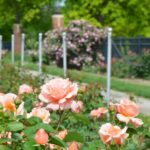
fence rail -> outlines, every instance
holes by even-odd
[[[113,37],[112,40],[112,56],[115,57],[119,58],[123,57],[128,54],[128,51],[131,51],[137,54],[140,54],[144,52],[144,50],[149,49],[150,49],[150,38],[140,37],[130,38],[120,37],[116,37],[118,38]],[[102,52],[106,59],[107,53],[107,40],[104,40],[101,46],[101,48]]]

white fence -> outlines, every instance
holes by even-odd
[[[107,54],[107,81],[106,85],[107,89],[107,93],[106,98],[107,102],[109,102],[111,93],[110,94],[111,84],[111,59],[112,43],[112,28],[108,28],[108,36]],[[66,35],[65,31],[62,35],[63,43],[62,42],[63,52],[63,66],[64,74],[64,78],[67,78],[67,48],[66,39]],[[43,37],[42,33],[39,33],[38,38],[38,67],[39,75],[43,74],[42,73],[42,50],[43,52],[42,45],[42,37]],[[21,44],[21,66],[25,65],[24,64],[25,54],[24,56],[25,48],[25,35],[26,34],[22,33]],[[14,64],[15,62],[15,52],[14,54],[15,46],[14,48],[15,41],[15,37],[12,33],[11,40],[11,63]],[[0,64],[1,66],[2,56],[2,35],[0,35]]]

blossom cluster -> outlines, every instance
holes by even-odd
[[[45,126],[40,127],[35,130],[34,137],[34,141],[37,145],[42,146],[47,149],[61,149],[61,146],[56,144],[58,141],[53,143],[50,139],[52,136],[56,137],[60,140],[64,141],[70,131],[66,127],[60,128],[61,124],[63,121],[62,116],[64,112],[71,113],[71,114],[76,113],[80,113],[83,109],[83,101],[76,100],[78,92],[85,94],[87,89],[86,85],[84,84],[79,88],[78,84],[70,81],[69,79],[55,78],[42,85],[41,88],[40,93],[38,93],[38,99],[30,111],[27,111],[25,105],[26,101],[23,101],[23,96],[27,95],[32,94],[37,91],[37,90],[32,87],[28,85],[24,84],[19,87],[18,94],[10,93],[5,94],[0,92],[0,103],[3,112],[10,115],[12,112],[16,121],[18,116],[22,115],[26,119],[38,118]],[[111,145],[113,144],[120,145],[124,144],[125,139],[129,137],[128,129],[131,124],[135,129],[140,127],[143,125],[143,121],[137,117],[140,112],[139,107],[136,103],[128,99],[123,99],[118,103],[110,103],[108,108],[104,107],[100,107],[91,111],[90,114],[88,110],[89,117],[92,117],[95,121],[96,119],[100,122],[108,116],[113,112],[112,118],[104,122],[100,127],[98,133],[102,142],[107,145]],[[66,150],[78,150],[82,145],[78,143],[79,142],[74,140],[67,143]],[[53,132],[47,130],[47,127],[51,126],[54,120],[51,116],[56,113],[60,115],[55,127],[57,129]],[[13,136],[13,132],[5,130],[7,131],[0,134],[0,139],[5,138],[11,139]],[[22,130],[21,132],[19,128],[20,133],[16,133],[23,138],[22,143],[23,143],[27,140],[27,136],[23,136],[27,133]],[[29,132],[31,127],[30,121]],[[11,142],[7,142],[7,144],[11,144]],[[73,114],[78,116],[80,114]]]
[[[140,113],[138,105],[132,101],[131,101],[128,99],[122,99],[120,102],[120,103],[113,104],[111,101],[110,106],[110,111],[115,111],[115,117],[121,122],[127,123],[126,124],[126,126],[122,129],[117,125],[112,124],[109,122],[104,124],[100,127],[99,134],[101,138],[102,141],[106,144],[111,144],[113,143],[121,145],[124,141],[129,135],[130,134],[126,133],[127,129],[128,129],[127,124],[130,123],[136,128],[138,128],[142,126],[143,125],[143,121],[141,119],[137,118],[134,118]],[[108,109],[104,107],[100,107],[100,108],[92,110],[90,114],[93,118],[101,118],[106,115],[109,111]]]
[[[57,30],[55,29],[46,33],[46,37],[44,40],[44,44],[45,54],[49,56],[49,58],[56,61],[57,65],[59,65],[59,67],[62,63],[63,52],[62,45],[62,34],[64,31],[68,34],[66,34],[67,55],[68,62],[68,66],[71,67],[81,68],[83,64],[87,63],[91,63],[97,59],[102,59],[97,56],[100,56],[100,47],[101,41],[105,38],[106,34],[106,31],[98,28],[83,20],[77,20],[70,22],[70,23],[67,28],[66,28],[63,30]]]
[[[50,115],[52,111],[59,111],[70,110],[75,113],[79,113],[83,108],[83,103],[80,101],[76,101],[74,100],[77,95],[78,89],[78,85],[75,83],[73,83],[67,79],[57,78],[51,80],[45,84],[41,87],[41,91],[39,95],[39,100],[41,100],[34,105],[36,106],[32,108],[31,112],[27,112],[25,108],[25,103],[26,102],[22,101],[22,96],[28,94],[33,93],[35,90],[30,86],[26,84],[24,84],[20,86],[18,91],[18,95],[11,93],[3,94],[5,93],[0,93],[0,104],[3,108],[3,112],[12,113],[16,116],[23,115],[27,118],[30,118],[34,116],[39,118],[40,119],[41,119],[44,124],[50,124],[51,122]],[[48,133],[42,128],[41,128],[36,131],[35,138],[34,138],[37,144],[41,145],[45,145],[51,149],[55,149],[60,147],[59,146],[51,143],[47,143],[49,142],[49,138],[53,133]],[[62,140],[65,138],[68,133],[67,129],[64,130],[59,132],[55,134],[55,136]],[[70,150],[78,150],[78,145],[75,141],[71,143],[70,143],[67,149]],[[0,138],[4,138],[2,137],[5,136],[10,135],[7,137],[11,138],[12,133],[10,132],[8,133],[2,134],[1,133]],[[19,105],[18,107],[16,103],[19,101]],[[25,133],[21,133],[22,136]]]

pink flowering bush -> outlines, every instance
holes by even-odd
[[[150,138],[149,131],[150,131],[148,122],[141,118],[140,114],[140,109],[136,103],[128,99],[124,99],[117,103],[111,103],[108,107],[100,94],[98,85],[81,85],[71,81],[68,79],[54,78],[41,86],[39,90],[30,85],[26,86],[22,89],[30,89],[31,86],[33,91],[27,92],[28,90],[22,93],[4,93],[0,90],[0,149],[25,150],[83,150],[91,150],[108,149],[112,150],[114,149],[119,150],[138,149],[144,150],[148,148],[150,143],[148,142]]]
[[[93,26],[89,23],[83,20],[77,20],[70,22],[70,24],[63,30],[56,30],[48,31],[44,40],[44,52],[47,57],[48,55],[48,59],[56,61],[57,66],[62,66],[63,49],[62,48],[62,34],[65,30],[66,34],[67,54],[68,67],[73,68],[81,69],[83,64],[88,63],[92,63],[97,61],[99,62],[101,61],[100,48],[101,41],[104,39],[106,34],[104,30]]]

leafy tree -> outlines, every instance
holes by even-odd
[[[75,19],[83,19],[88,20],[94,24],[101,27],[106,26],[110,26],[112,27],[114,31],[114,35],[119,36],[136,36],[141,35],[146,36],[150,36],[150,17],[149,19],[150,13],[150,9],[149,0],[140,1],[138,0],[129,0],[131,1],[123,0],[108,0],[110,1],[102,0],[66,0],[65,7],[63,12],[65,15],[66,20],[67,24],[70,20]]]
[[[30,30],[37,29],[41,28],[41,31],[43,27],[45,28],[44,24],[46,27],[50,27],[50,15],[52,11],[52,9],[50,9],[53,5],[54,4],[54,0],[0,0],[0,33],[6,35],[4,34],[9,34],[10,37],[10,32],[12,29],[12,25],[15,23],[21,23],[25,29],[29,30],[29,26],[30,26]],[[46,18],[49,17],[49,19]],[[48,29],[49,28],[45,29],[48,30]]]

